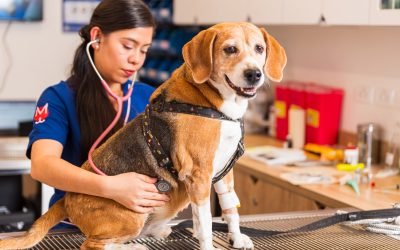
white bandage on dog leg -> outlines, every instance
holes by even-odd
[[[231,191],[226,193],[220,194],[218,194],[219,201],[221,209],[223,210],[240,207],[240,203],[239,199],[234,191]]]
[[[220,206],[223,210],[229,209],[232,208],[240,207],[240,202],[234,190],[229,191],[228,186],[223,182],[225,181],[221,180],[214,184],[214,186],[215,190],[218,195]]]

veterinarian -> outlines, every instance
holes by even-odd
[[[106,91],[90,62],[85,50],[88,43],[92,41],[97,41],[90,44],[89,51],[94,63],[100,74],[114,94],[121,97],[126,95],[131,84],[130,77],[142,67],[155,30],[155,22],[148,7],[141,0],[103,0],[94,11],[89,24],[83,27],[80,31],[82,42],[76,50],[69,78],[46,89],[39,98],[34,118],[34,123],[27,150],[27,155],[31,160],[31,177],[55,188],[55,192],[50,201],[50,206],[65,195],[65,191],[82,193],[112,199],[126,207],[140,213],[149,213],[156,207],[162,206],[169,200],[168,196],[158,193],[154,184],[157,179],[131,172],[113,176],[104,176],[84,170],[79,167],[87,159],[88,151],[98,137],[108,126],[116,116],[117,102]],[[150,96],[154,89],[146,84],[136,82],[133,86],[133,91],[130,102],[125,102],[120,120],[106,138],[110,136],[123,126],[125,116],[129,121],[144,110]],[[67,224],[59,224],[57,228],[66,228]]]

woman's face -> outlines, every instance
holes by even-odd
[[[122,84],[126,82],[129,78],[141,68],[146,57],[146,54],[152,42],[153,31],[153,27],[137,27],[139,28],[127,29],[113,32],[109,34],[98,36],[100,43],[93,45],[94,51],[94,58],[95,64],[100,73],[109,85],[116,84],[114,83]]]

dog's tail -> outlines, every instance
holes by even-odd
[[[0,239],[0,250],[13,249],[24,249],[32,247],[41,241],[46,235],[50,228],[57,224],[60,221],[68,217],[67,213],[64,206],[64,199],[61,199],[52,206],[50,208],[44,215],[37,219],[30,229],[23,235],[18,237],[12,238]]]

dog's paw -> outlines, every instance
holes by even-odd
[[[200,245],[200,250],[223,250],[219,248],[215,248],[215,247],[211,245],[210,247],[208,246],[204,246]]]
[[[162,226],[164,227],[155,228],[151,231],[151,235],[156,238],[165,238],[169,236],[171,234],[172,230],[170,226]]]
[[[244,249],[254,249],[254,246],[252,240],[246,235],[239,233],[231,233],[228,235],[228,239],[233,248]]]
[[[129,244],[107,244],[104,249],[105,250],[150,250],[145,246],[141,244],[131,243]]]

